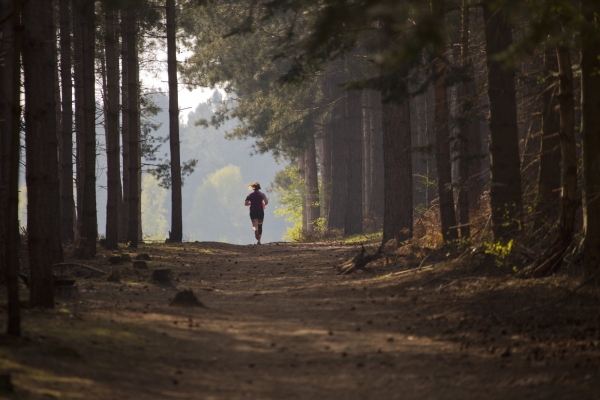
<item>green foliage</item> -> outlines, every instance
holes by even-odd
[[[298,167],[290,165],[276,174],[272,187],[267,190],[276,194],[278,204],[275,210],[275,216],[285,216],[285,221],[293,225],[288,226],[286,232],[283,237],[284,240],[299,241],[302,239],[302,206],[305,200],[304,187],[304,183],[300,177]]]
[[[512,239],[505,243],[501,241],[494,242],[490,242],[484,241],[483,243],[484,249],[484,253],[494,256],[495,261],[496,265],[500,267],[505,266],[506,259],[510,256],[513,246],[515,240]]]

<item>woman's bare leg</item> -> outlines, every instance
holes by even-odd
[[[256,237],[258,241],[257,245],[258,244],[261,244],[262,230],[262,228],[263,222],[261,221],[258,222],[257,231]]]

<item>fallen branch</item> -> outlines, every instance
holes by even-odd
[[[357,254],[350,260],[338,266],[338,275],[343,275],[348,274],[357,270],[358,269],[363,269],[365,265],[374,260],[378,259],[381,254],[379,250],[374,255],[367,254],[364,245],[361,244],[361,251]]]

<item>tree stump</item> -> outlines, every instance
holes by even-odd
[[[149,254],[145,253],[139,253],[141,254],[136,254],[138,255],[134,258],[137,260],[141,260],[150,261],[151,258],[150,258]]]
[[[184,290],[176,293],[175,297],[169,304],[169,306],[196,307],[203,307],[203,305],[197,298],[194,294],[192,290]]]
[[[106,277],[106,281],[109,282],[120,282],[120,275],[117,270],[112,270]]]
[[[147,270],[148,268],[146,261],[136,260],[137,261],[133,261],[133,267],[136,269],[142,269]]]
[[[56,298],[65,299],[78,299],[80,298],[80,294],[77,286],[55,286],[54,291],[55,296]]]
[[[9,372],[4,371],[0,372],[0,394],[6,394],[13,393],[14,391],[14,387],[12,383],[11,374],[10,372]]]
[[[118,255],[114,255],[110,257],[109,256],[108,262],[109,260],[109,263],[114,265],[121,264],[123,261],[122,257]]]
[[[150,278],[150,281],[154,283],[170,285],[176,288],[176,285],[172,273],[171,269],[154,269]]]
[[[130,261],[132,261],[131,255],[126,253],[122,254],[121,253],[121,257],[120,255],[122,261],[132,262]]]

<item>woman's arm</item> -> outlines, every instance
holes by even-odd
[[[252,203],[248,200],[245,200],[245,206],[250,206],[251,204]]]

